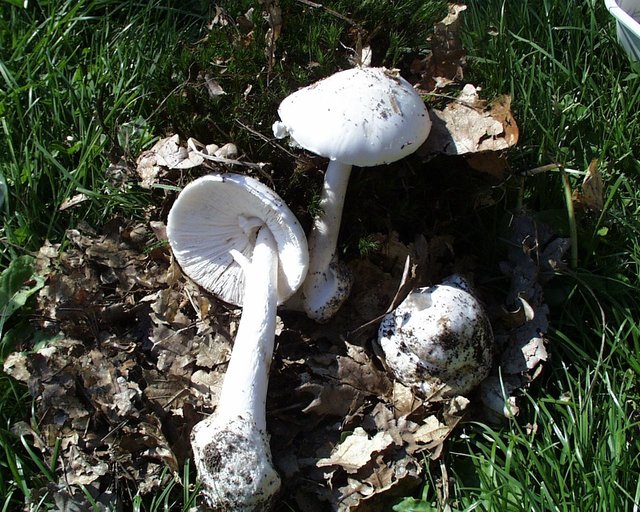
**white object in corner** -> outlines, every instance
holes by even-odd
[[[632,60],[640,61],[640,0],[605,0],[605,4],[610,13],[616,20],[618,40]]]

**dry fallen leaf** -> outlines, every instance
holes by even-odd
[[[75,195],[68,199],[62,202],[59,207],[59,211],[63,211],[78,205],[90,199],[86,194],[81,193]]]
[[[330,457],[320,459],[317,463],[317,467],[336,466],[340,466],[348,473],[354,473],[370,462],[373,454],[382,452],[395,442],[388,432],[377,432],[373,437],[369,437],[366,431],[358,426],[343,442],[338,445]]]
[[[480,387],[480,398],[485,407],[485,414],[490,421],[498,421],[518,415],[519,410],[515,393],[525,388],[540,375],[544,362],[548,359],[546,334],[549,328],[549,309],[544,300],[542,285],[546,272],[563,267],[562,259],[569,246],[568,241],[557,237],[547,225],[536,222],[532,217],[523,214],[512,219],[512,229],[507,261],[501,263],[502,272],[509,278],[510,287],[503,306],[503,322],[496,322],[494,332],[500,355],[496,368]],[[523,314],[504,313],[508,310],[515,312],[521,309]]]
[[[332,504],[333,509],[342,512],[382,512],[389,509],[391,505],[401,497],[411,494],[421,481],[422,466],[412,459],[403,458],[384,462],[380,456],[375,462],[376,469],[368,474],[347,479],[346,483],[335,489]]]
[[[205,73],[202,77],[210,99],[215,99],[219,97],[227,94],[223,89],[217,80],[213,79],[209,73]]]
[[[265,51],[265,55],[267,59],[267,64],[268,74],[270,74],[276,59],[275,55],[276,49],[276,44],[281,34],[283,23],[282,11],[279,4],[279,0],[262,0],[259,2],[263,5],[264,15],[269,27],[265,35],[265,40],[266,44]]]
[[[604,204],[603,189],[604,187],[602,178],[598,168],[598,159],[593,159],[590,163],[585,177],[580,187],[573,192],[573,199],[576,205],[592,211],[598,212],[602,211]]]
[[[462,81],[466,53],[463,48],[459,34],[461,19],[460,14],[468,7],[461,3],[449,3],[447,16],[435,25],[433,34],[430,39],[430,53],[423,59],[416,59],[411,65],[412,74],[421,76],[416,88],[422,93],[430,93],[438,89],[442,89],[453,83],[458,83]]]
[[[151,151],[155,151],[156,157],[156,164],[169,169],[186,169],[203,164],[204,158],[191,150],[187,147],[180,145],[180,140],[178,135],[174,135],[161,140],[153,147]]]
[[[166,177],[169,170],[174,169],[187,169],[200,166],[204,161],[204,157],[199,154],[189,147],[181,146],[178,134],[161,139],[150,149],[141,153],[136,162],[136,171],[139,181],[141,187],[148,189],[159,183],[162,179]],[[211,80],[205,81],[211,95],[215,92],[219,95],[225,93],[220,89],[215,89],[215,81]]]
[[[456,101],[450,103],[442,110],[432,109],[430,113],[433,124],[430,134],[424,144],[418,149],[417,154],[428,159],[436,155],[460,155],[475,158],[469,161],[470,165],[477,165],[479,170],[500,176],[505,168],[494,155],[488,162],[498,161],[494,169],[478,155],[485,155],[483,159],[488,159],[487,154],[498,155],[517,143],[519,133],[517,125],[510,111],[510,98],[506,96],[499,97],[489,104],[480,99],[477,88],[467,83]]]
[[[521,376],[511,376],[502,378],[498,376],[491,376],[484,381],[481,385],[481,398],[482,402],[485,407],[487,416],[492,420],[497,421],[513,418],[519,414],[519,409],[516,398],[514,394],[523,384]]]

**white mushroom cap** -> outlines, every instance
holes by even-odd
[[[290,135],[298,145],[319,155],[351,165],[362,166],[374,166],[396,161],[414,152],[426,139],[430,131],[431,123],[425,104],[413,87],[396,72],[382,68],[355,68],[336,73],[329,77],[297,91],[283,100],[278,110],[281,122],[276,122],[273,127],[274,135],[279,138]]]
[[[235,305],[242,305],[244,290],[244,271],[239,261],[251,259],[257,231],[263,224],[268,227],[276,241],[280,263],[278,267],[278,302],[283,304],[295,291],[305,278],[308,266],[308,249],[305,234],[297,219],[278,195],[262,183],[250,177],[228,173],[198,178],[184,188],[174,203],[168,217],[167,226],[167,236],[176,259],[185,273],[197,283],[223,300]]]
[[[379,343],[384,352],[386,363],[399,381],[412,388],[420,395],[427,398],[435,395],[442,398],[469,392],[487,376],[491,368],[493,357],[493,336],[490,322],[479,301],[469,292],[470,286],[461,278],[455,274],[441,284],[426,288],[417,288],[392,312],[385,316],[379,328]]]

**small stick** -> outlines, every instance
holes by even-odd
[[[534,168],[529,170],[526,170],[521,173],[522,176],[532,176],[546,172],[551,171],[557,171],[555,170],[563,171],[568,174],[583,175],[587,174],[583,171],[576,170],[564,168],[561,164],[553,163]]]
[[[238,120],[235,120],[236,124],[237,124],[257,137],[269,144],[284,152],[294,159],[297,158],[296,155],[289,151],[284,147],[256,130]]]
[[[307,0],[295,0],[301,3],[314,8],[320,8],[324,10],[328,13],[339,18],[357,28],[361,30],[362,28],[360,24],[348,17],[336,11],[321,4]]]
[[[402,301],[408,295],[407,290],[407,285],[413,283],[413,276],[409,276],[411,265],[411,257],[408,255],[406,259],[402,277],[401,278],[395,295],[385,313],[381,314],[350,332],[349,332],[348,337],[356,335],[364,329],[373,324],[381,320],[386,315],[394,310]]]
[[[196,144],[202,144],[191,138],[187,142],[189,149],[206,160],[229,165],[239,165],[256,170],[264,177],[269,180],[273,189],[273,182],[270,176],[266,173],[264,169],[267,165],[266,163],[253,163],[220,157],[213,156],[199,150]]]

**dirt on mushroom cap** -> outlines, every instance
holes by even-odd
[[[280,131],[282,125],[297,144],[319,155],[351,165],[370,166],[393,162],[415,151],[427,138],[431,123],[425,104],[409,83],[397,74],[383,68],[356,68],[337,73],[292,94],[283,100],[278,110],[282,123],[277,125]]]

